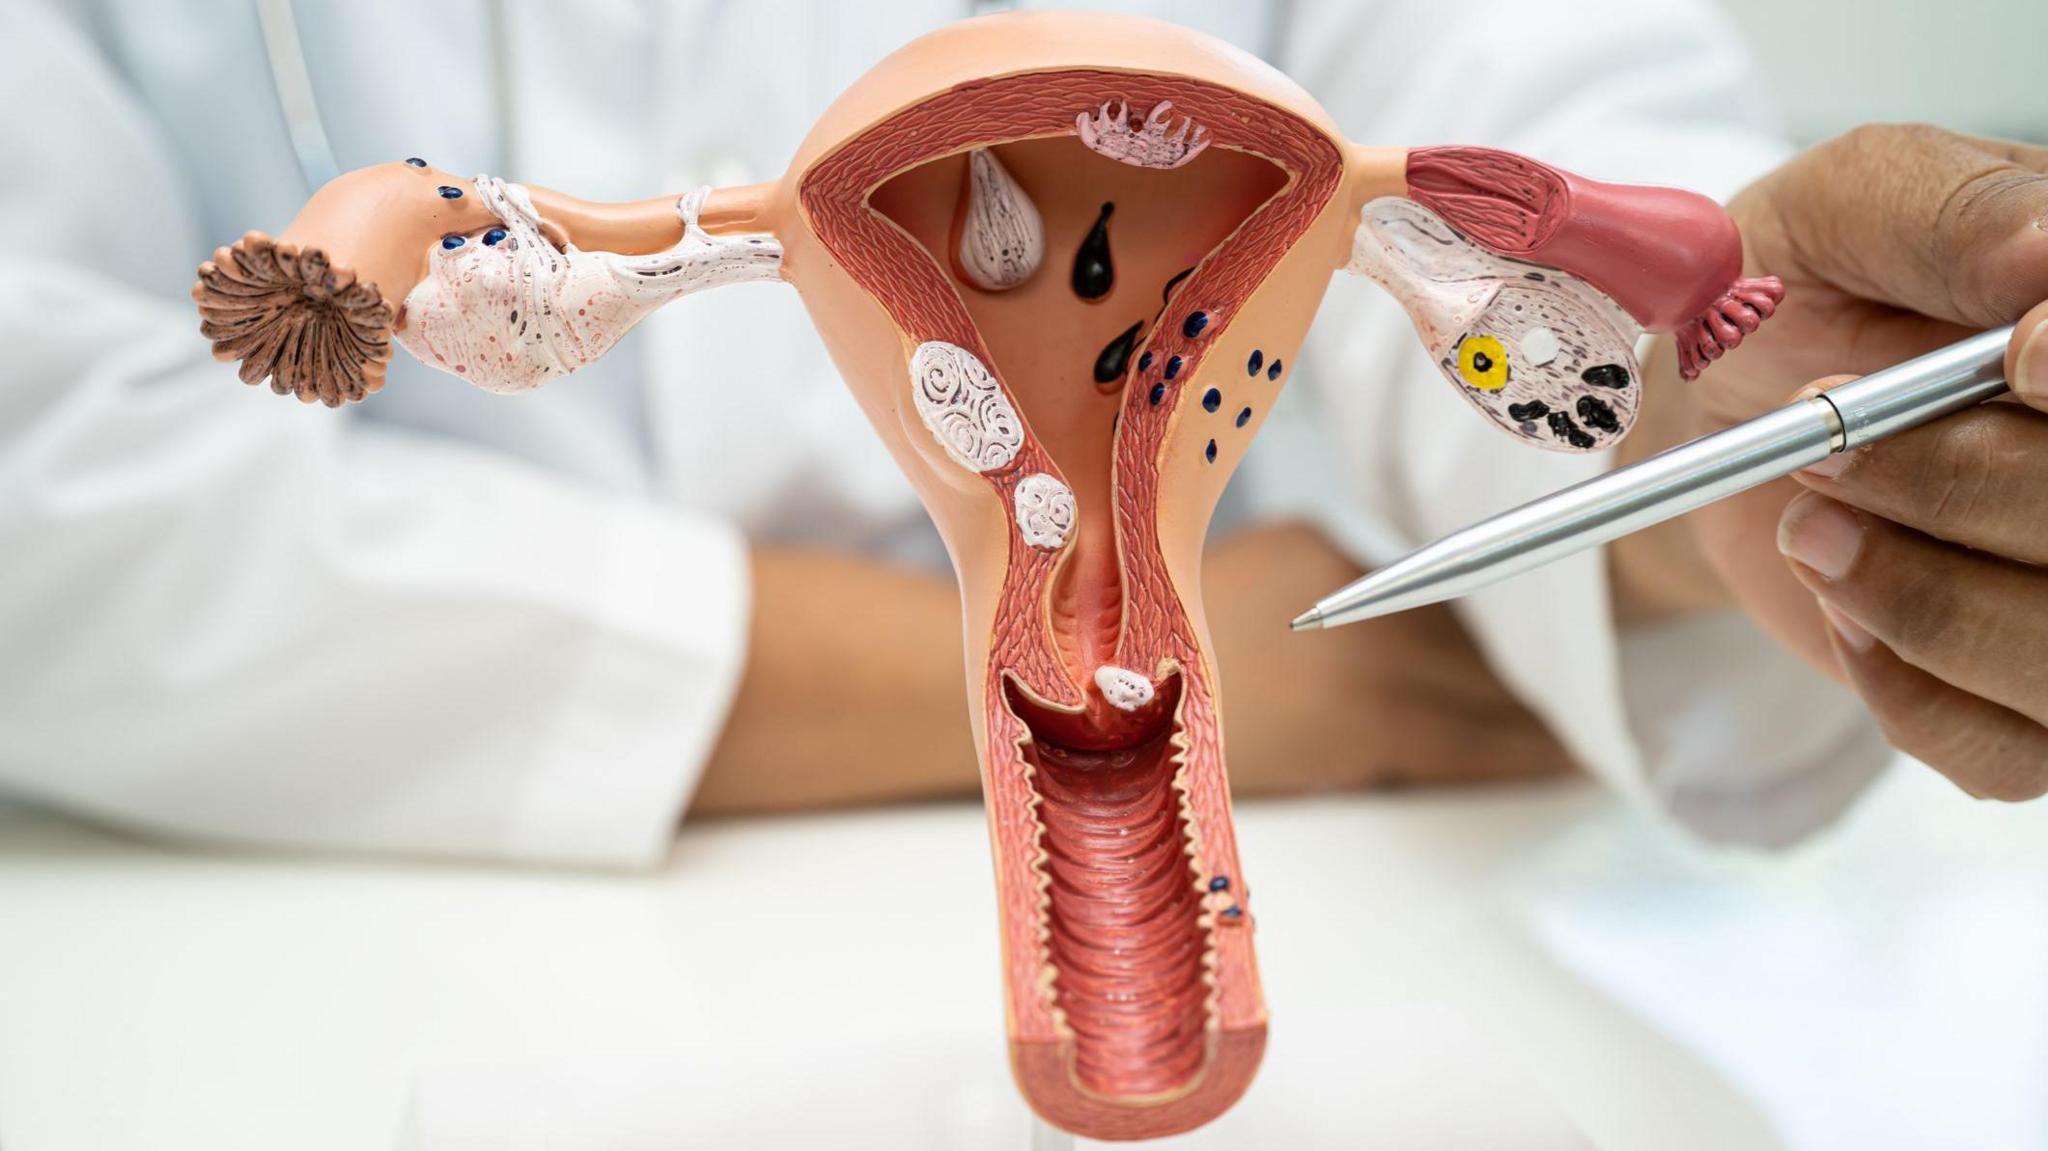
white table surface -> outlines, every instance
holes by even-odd
[[[992,884],[980,808],[950,806],[691,827],[664,871],[633,876],[241,855],[142,843],[35,813],[0,808],[0,1149],[19,1151],[433,1148],[1028,1147],[1030,1126],[1004,1066]],[[1955,1147],[2048,1150],[2048,810],[1979,806],[1911,768],[1899,772],[1836,833],[1792,856],[1768,861],[1693,853],[1584,784],[1245,804],[1239,818],[1273,1023],[1266,1067],[1238,1109],[1175,1147],[1814,1149]]]

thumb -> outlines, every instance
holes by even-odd
[[[1874,301],[1978,329],[2009,323],[2048,296],[2048,149],[1962,135],[1923,125],[1869,125],[1807,150],[1752,189],[1763,198],[1778,250],[1768,262],[1789,281],[1817,280]]]

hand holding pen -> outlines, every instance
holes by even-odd
[[[1317,603],[1295,626],[1331,625],[1458,594],[1611,538],[1616,611],[1624,621],[1739,607],[1782,643],[1859,693],[1891,741],[1979,796],[2020,801],[2048,793],[2048,302],[2048,149],[1962,137],[1923,126],[1865,127],[1800,155],[1738,196],[1730,206],[1747,242],[1748,274],[1780,276],[1788,292],[1772,323],[1690,386],[1678,383],[1668,347],[1640,424],[1613,472],[1450,536]]]

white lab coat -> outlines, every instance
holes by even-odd
[[[525,398],[492,397],[398,357],[385,393],[344,415],[245,388],[209,357],[186,294],[196,262],[249,227],[278,231],[305,198],[250,4],[227,0],[15,0],[0,48],[0,350],[0,792],[146,831],[267,844],[639,866],[661,858],[740,675],[750,606],[745,539],[804,541],[939,567],[944,554],[910,491],[834,374],[793,293],[778,284],[736,287],[669,307],[592,370]],[[420,154],[441,167],[537,180],[600,199],[773,177],[831,97],[891,48],[969,10],[957,0],[552,3],[506,0],[502,74],[490,49],[489,2],[297,4],[311,79],[342,168]],[[1783,157],[1731,29],[1693,0],[1240,3],[1236,1],[1117,4],[1204,28],[1265,55],[1316,93],[1354,140],[1509,146],[1600,177],[1669,182],[1726,195]],[[1854,703],[1731,618],[1643,637],[1614,634],[1600,557],[1587,554],[1475,597],[1460,609],[1499,672],[1600,776],[1712,838],[1781,843],[1830,819],[1887,759]],[[1311,515],[1367,563],[1604,465],[1515,447],[1465,410],[1425,361],[1401,312],[1364,281],[1339,280],[1223,516]]]

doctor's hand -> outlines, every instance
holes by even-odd
[[[1665,533],[1649,533],[1614,554],[1617,577],[1643,612],[1698,607],[1726,593],[1788,646],[1859,693],[1891,741],[1977,796],[2019,802],[2048,791],[2048,303],[2048,149],[1965,137],[1922,126],[1871,126],[1808,150],[1739,195],[1729,207],[1746,237],[1748,274],[1781,276],[1788,296],[1773,321],[1688,387],[1670,380],[1658,432],[1623,449],[1632,457],[1782,405],[1809,387],[1824,387],[1905,360],[1983,329],[2021,320],[2005,364],[2016,395],[1826,461],[1801,474],[1700,511]]]

